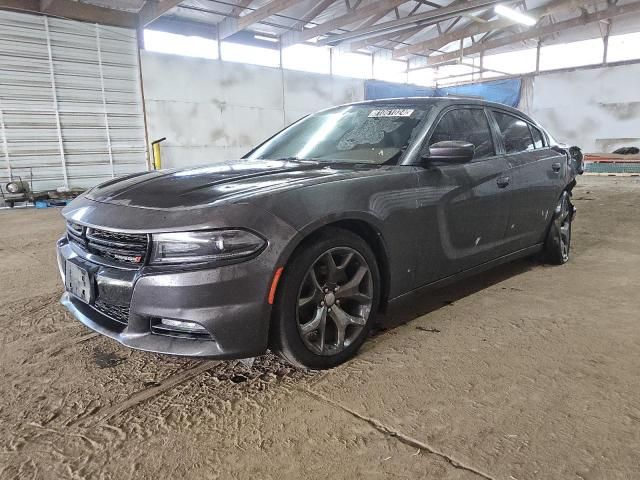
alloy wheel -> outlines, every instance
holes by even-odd
[[[315,354],[327,356],[341,352],[356,340],[365,326],[371,313],[373,302],[373,282],[370,268],[362,255],[351,247],[337,247],[329,250],[318,257],[308,269],[299,291],[297,301],[297,326],[302,339],[306,347]]]

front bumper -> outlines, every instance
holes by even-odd
[[[213,268],[188,270],[184,269],[145,266],[139,269],[118,268],[89,261],[75,245],[63,238],[58,241],[57,248],[60,272],[64,280],[66,262],[70,261],[90,272],[95,292],[89,305],[68,292],[63,293],[61,302],[75,317],[90,329],[114,339],[128,347],[153,352],[186,356],[227,359],[252,357],[263,353],[267,350],[269,322],[272,307],[267,302],[269,285],[275,268],[263,255],[241,263]],[[205,328],[210,336],[170,335],[153,331],[153,324],[161,318],[194,322]],[[129,308],[126,322],[118,321],[97,308],[95,300]]]

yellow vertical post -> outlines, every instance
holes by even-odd
[[[153,163],[154,169],[158,170],[162,168],[161,149],[160,144],[167,138],[163,136],[163,138],[156,140],[151,143],[153,154]]]
[[[161,169],[161,152],[160,143],[154,143],[153,146],[153,155],[154,167],[156,170]]]

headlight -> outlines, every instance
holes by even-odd
[[[151,263],[160,264],[169,264],[203,262],[207,262],[245,257],[258,252],[266,243],[264,239],[250,232],[243,230],[219,230],[215,231],[207,231],[185,232],[152,234],[153,245]]]

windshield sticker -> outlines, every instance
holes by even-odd
[[[414,111],[414,109],[375,109],[369,113],[368,117],[372,118],[385,117],[410,117]]]

